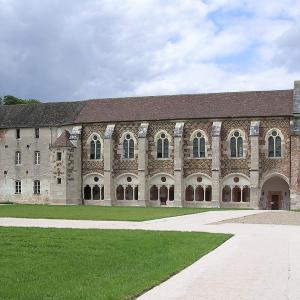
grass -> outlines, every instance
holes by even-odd
[[[220,245],[232,235],[221,234],[182,232],[170,232],[111,230],[48,229],[34,228],[12,228],[0,227],[0,247],[1,251],[0,262],[0,299],[20,299],[24,300],[47,299],[114,299],[132,299],[138,295],[170,277]]]
[[[162,218],[204,212],[218,209],[185,208],[172,208],[128,207],[115,207],[93,206],[71,205],[16,205],[0,205],[0,217],[36,218],[55,219],[66,219],[89,220],[126,221],[142,221]]]

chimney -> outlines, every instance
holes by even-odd
[[[293,114],[296,115],[300,115],[300,80],[298,81],[294,81],[294,85],[293,98]]]

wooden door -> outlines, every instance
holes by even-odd
[[[279,195],[272,195],[271,208],[273,210],[279,210]]]

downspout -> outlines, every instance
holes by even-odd
[[[290,190],[291,192],[292,180],[292,153],[291,144],[292,146],[291,139],[292,139],[291,128],[290,129],[290,137],[289,146],[290,150],[289,148],[290,160],[289,158],[290,164],[290,170],[289,187],[289,205],[288,210],[290,210],[291,200],[291,194]],[[289,123],[291,127],[291,118],[289,118],[290,122]]]
[[[81,204],[84,205],[83,192],[83,142],[82,144],[83,138],[82,140],[83,125],[81,125],[80,143],[81,151],[81,160],[80,165],[81,163],[81,189],[80,187],[81,191]]]

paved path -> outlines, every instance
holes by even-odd
[[[226,219],[230,222],[234,222],[233,218],[252,218],[261,216],[262,211],[216,211],[143,222],[104,222],[98,221],[52,220],[19,219],[11,218],[0,218],[0,226],[21,226],[75,228],[97,228],[163,230],[198,231],[233,233],[235,236],[213,251],[165,282],[147,292],[138,299],[143,300],[178,299],[199,300],[223,299],[230,300],[279,300],[283,299],[300,300],[300,226],[274,225],[246,224],[233,223],[215,224]],[[268,216],[269,211],[264,214]]]

